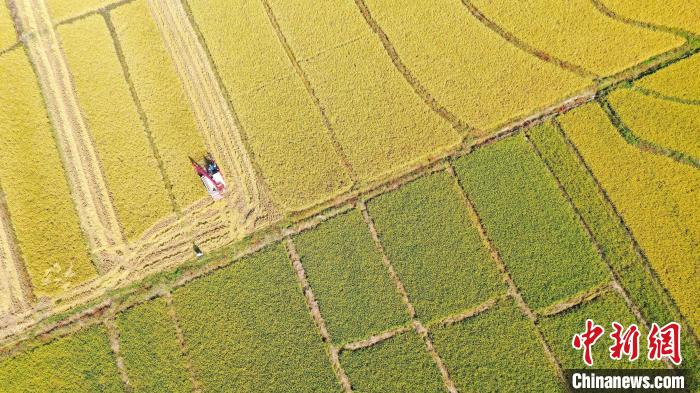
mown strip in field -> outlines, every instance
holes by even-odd
[[[177,339],[177,335],[164,300],[160,298],[141,304],[118,315],[116,319],[119,334],[120,350],[129,379],[130,385],[136,392],[187,392],[192,391],[185,360],[182,355]]]
[[[218,72],[227,90],[254,158],[270,191],[273,202],[280,210],[288,212],[307,208],[351,188],[351,180],[335,150],[320,113],[293,68],[269,21],[262,3],[238,0],[233,3],[222,0],[212,1],[190,0],[188,4]],[[242,22],[221,24],[221,20]],[[231,37],[235,37],[236,44],[231,46]]]
[[[600,75],[610,75],[637,64],[652,56],[679,46],[686,42],[682,38],[667,33],[657,32],[626,24],[607,17],[598,11],[589,0],[573,0],[565,2],[554,2],[543,0],[523,2],[501,1],[469,0],[475,5],[488,17],[496,23],[531,45],[553,55],[579,65]]]
[[[160,154],[165,171],[172,184],[172,191],[179,207],[184,208],[204,196],[205,192],[198,177],[194,175],[188,156],[199,160],[206,151],[202,138],[197,129],[184,92],[172,61],[164,47],[157,28],[152,20],[144,0],[138,0],[113,10],[110,15],[116,31],[116,36],[123,51],[124,60],[128,68],[128,76],[133,83],[139,101],[145,112],[149,130]]]
[[[291,265],[282,247],[278,244],[178,289],[173,294],[173,301],[189,349],[189,353],[205,390],[226,392],[236,390],[308,392],[337,390],[338,386],[320,338],[310,316],[301,291],[294,277]]]
[[[580,224],[573,210],[557,187],[555,180],[522,137],[518,135],[478,150],[455,161],[455,167],[463,187],[473,202],[486,230],[527,303],[534,309],[542,308],[586,290],[600,283],[608,277],[608,273]]]
[[[645,338],[648,331],[635,317],[623,300],[616,292],[608,292],[591,301],[584,303],[563,313],[543,318],[539,321],[538,325],[555,354],[562,364],[563,368],[572,369],[585,367],[582,357],[582,352],[572,348],[571,341],[574,335],[583,331],[587,319],[591,319],[597,324],[603,326],[606,332],[597,345],[592,348],[594,368],[664,368],[665,364],[659,361],[653,362],[646,359],[645,346]],[[608,343],[612,343],[608,336],[613,330],[611,322],[618,322],[626,328],[635,323],[640,328],[640,346],[639,359],[633,363],[624,358],[620,361],[611,360]]]
[[[512,300],[504,300],[493,308],[461,322],[451,325],[432,328],[432,335],[436,349],[441,355],[459,391],[481,391],[487,386],[503,392],[541,391],[563,391],[553,365],[549,363],[541,344],[537,337],[534,325],[522,315]]]
[[[112,392],[123,392],[123,385],[119,379],[115,361],[105,329],[102,325],[96,325],[69,336],[63,337],[24,353],[0,361],[0,390],[5,392],[26,393],[40,393],[69,392],[73,393]]]
[[[35,76],[24,51],[17,49],[0,56],[0,70],[6,83],[0,83],[0,97],[4,97],[0,106],[0,143],[2,147],[2,163],[0,167],[0,179],[16,236],[37,296],[54,295],[69,287],[76,285],[94,276],[96,271],[90,260],[63,168]],[[28,155],[42,158],[38,159],[28,159]]]
[[[402,393],[411,391],[428,393],[445,391],[438,369],[426,350],[423,340],[412,330],[395,336],[371,347],[353,351],[345,351],[341,353],[340,360],[349,377],[352,382],[353,392],[359,393],[364,392]]]
[[[416,309],[417,317],[425,322],[459,312],[479,304],[506,289],[496,266],[483,246],[476,230],[470,222],[457,184],[446,172],[426,176],[397,190],[369,201],[368,207],[387,255],[405,287],[411,302]]]
[[[352,2],[337,3],[304,1],[294,3],[273,1],[270,11],[279,28],[279,33],[291,49],[291,56],[298,60],[302,76],[306,79],[325,113],[339,143],[360,180],[369,181],[385,176],[397,168],[411,165],[439,152],[455,147],[462,140],[451,125],[432,111],[412,89],[395,69],[380,42],[371,32]]]
[[[694,276],[698,264],[688,261],[700,261],[700,251],[698,247],[700,236],[700,223],[693,218],[700,214],[700,207],[697,203],[700,186],[700,173],[694,167],[676,162],[670,158],[642,151],[626,142],[597,105],[589,104],[561,116],[559,120],[564,130],[621,215],[664,285],[669,291],[695,331],[699,328],[700,318],[695,301],[700,295],[700,288]]]
[[[610,104],[622,122],[631,132],[635,137],[663,148],[685,155],[699,163],[700,163],[700,106],[683,104],[650,96],[628,89],[619,89],[610,93],[607,97]]]
[[[625,0],[594,0],[600,2],[612,11],[623,17],[631,18],[637,21],[656,24],[663,26],[688,30],[696,34],[700,34],[700,6],[697,2],[682,0],[647,0],[642,7],[637,3],[631,3]]]
[[[484,130],[489,130],[505,123],[512,118],[521,117],[570,95],[593,82],[535,57],[522,51],[485,26],[470,14],[460,2],[409,1],[389,2],[366,0],[369,10],[385,33],[406,66],[437,100],[471,126]]]
[[[308,279],[333,342],[340,344],[361,339],[382,331],[408,323],[409,317],[401,300],[382,262],[382,257],[374,247],[369,231],[359,211],[354,210],[323,223],[317,228],[298,235],[294,240]]]
[[[94,15],[80,21],[59,26],[58,30],[84,115],[96,147],[114,203],[126,236],[132,241],[157,221],[172,212],[172,206],[155,157],[126,82],[106,24],[100,15]]]

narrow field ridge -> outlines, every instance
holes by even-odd
[[[532,55],[542,60],[553,64],[563,69],[574,73],[582,77],[594,79],[601,76],[580,66],[558,58],[528,44],[490,19],[477,7],[469,0],[462,0],[463,5],[468,9],[470,13],[484,25],[510,43],[523,51]]]
[[[426,350],[438,368],[446,389],[451,393],[457,393],[456,387],[450,376],[449,371],[434,346],[429,330],[417,319],[415,308],[410,301],[408,294],[386,253],[379,237],[373,220],[368,211],[365,202],[359,202],[359,207],[370,232],[375,246],[382,256],[382,260],[392,281],[401,297],[403,302],[407,309],[407,311],[412,320],[412,325],[417,334],[422,338],[426,346]]]
[[[462,197],[473,225],[476,227],[483,244],[489,252],[491,257],[503,275],[505,281],[509,288],[508,293],[515,301],[518,307],[521,311],[531,322],[547,357],[555,369],[557,374],[562,381],[566,382],[561,365],[548,344],[545,339],[537,324],[537,316],[533,311],[525,302],[519,290],[515,284],[510,273],[501,258],[500,254],[489,237],[478,213],[474,205],[461,184],[452,165],[446,170],[455,180],[459,185],[460,193]]]
[[[98,256],[97,265],[98,272],[104,273],[121,262],[119,257],[108,249],[123,245],[125,241],[100,165],[94,145],[89,134],[77,100],[66,61],[61,49],[58,38],[53,28],[44,0],[10,0],[9,4],[15,9],[22,28],[22,39],[27,49],[39,81],[55,131],[55,135],[82,229],[92,251]]]
[[[265,10],[268,18],[286,54],[297,74],[302,81],[309,95],[320,113],[324,125],[329,135],[335,151],[349,175],[353,183],[357,183],[358,180],[357,175],[340,143],[337,138],[336,133],[332,126],[325,109],[322,105],[316,93],[308,76],[301,66],[296,56],[293,52],[286,38],[268,1],[266,0],[260,0]],[[351,40],[347,42],[352,42],[355,40]]]
[[[364,0],[354,0],[359,11],[370,28],[378,37],[395,67],[399,71],[415,92],[424,102],[432,110],[450,124],[461,135],[474,131],[473,127],[465,123],[453,113],[439,103],[411,72],[401,59],[398,53],[386,34],[378,23],[373,17]]]
[[[117,368],[122,382],[126,391],[131,393],[132,389],[123,359],[120,352],[119,333],[114,319],[111,317],[104,321],[104,325],[106,329],[109,338],[110,346],[115,358]]]
[[[192,384],[193,390],[194,393],[198,393],[202,391],[202,386],[197,376],[196,370],[189,355],[189,349],[183,333],[181,327],[177,314],[172,301],[172,294],[170,291],[166,291],[163,296],[168,309],[168,314],[176,332],[177,340],[181,353],[185,360],[185,363],[189,373],[189,379]]]
[[[332,368],[344,392],[352,392],[352,387],[350,381],[339,360],[339,350],[331,344],[331,339],[322,316],[314,294],[308,282],[306,274],[298,253],[291,237],[286,237],[284,242],[288,255],[296,274],[299,283],[305,298],[309,310],[321,337],[326,347]]]

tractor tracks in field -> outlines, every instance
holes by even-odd
[[[124,244],[125,240],[94,146],[76,97],[68,67],[55,32],[44,0],[9,0],[22,31],[21,38],[27,50],[34,70],[39,80],[43,96],[55,131],[54,135],[64,167],[66,176],[83,233],[93,253],[97,256],[96,265],[98,272],[103,273],[121,263],[121,258],[109,250]]]
[[[35,301],[30,280],[24,266],[20,253],[5,200],[2,188],[0,185],[0,320],[7,316],[20,313],[31,308],[31,304]]]
[[[243,232],[248,232],[258,218],[275,214],[274,209],[265,192],[265,187],[255,168],[245,143],[241,128],[229,103],[206,52],[184,6],[180,1],[164,0],[147,0],[149,9],[182,82],[200,132],[204,138],[206,147],[218,160],[231,190],[226,197],[232,230],[244,227]]]

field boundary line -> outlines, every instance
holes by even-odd
[[[369,213],[366,205],[363,201],[359,201],[358,206],[370,233],[376,249],[382,256],[382,261],[404,304],[411,319],[411,323],[415,331],[423,340],[427,351],[440,372],[443,383],[448,392],[452,393],[456,393],[457,389],[451,378],[448,368],[441,357],[436,350],[429,330],[421,323],[417,317],[415,308],[410,301],[409,296],[405,288],[385,251],[380,239],[373,220]]]
[[[631,128],[627,126],[612,105],[607,99],[607,95],[600,95],[597,99],[598,104],[605,113],[611,123],[622,137],[628,144],[637,148],[642,151],[669,158],[679,163],[693,166],[700,169],[700,160],[686,153],[659,145],[656,143],[647,141],[646,139],[638,137]]]
[[[292,264],[299,285],[305,298],[307,307],[322,339],[326,348],[333,371],[344,392],[352,392],[352,386],[350,381],[339,360],[339,353],[338,349],[332,342],[324,320],[321,315],[318,303],[308,281],[306,274],[299,255],[293,242],[291,237],[287,236],[284,240],[284,244],[287,251],[288,257]]]
[[[376,34],[389,57],[397,70],[404,78],[414,91],[430,109],[450,124],[460,136],[477,130],[463,121],[448,109],[439,103],[432,95],[413,74],[405,64],[401,58],[387,35],[377,21],[373,17],[369,8],[363,0],[354,0],[358,10],[371,30]]]
[[[395,336],[403,334],[412,330],[412,327],[403,326],[396,328],[392,329],[373,335],[365,339],[360,340],[344,344],[340,349],[341,352],[348,351],[354,351],[371,347],[382,342],[389,340]]]
[[[550,317],[562,314],[583,304],[591,302],[611,291],[614,290],[614,282],[612,279],[586,291],[584,291],[568,299],[550,306],[538,312],[537,313],[538,319]]]
[[[507,30],[488,17],[470,0],[461,0],[462,3],[473,16],[488,28],[500,36],[505,40],[517,48],[541,60],[555,65],[562,69],[573,73],[581,77],[591,79],[598,79],[600,75],[588,70],[583,67],[549,54],[544,51],[533,46],[521,39],[511,32]]]
[[[579,223],[584,230],[589,240],[592,244],[601,261],[605,264],[612,279],[612,289],[616,291],[623,299],[628,307],[633,313],[638,321],[644,325],[648,329],[652,328],[650,322],[644,317],[639,308],[631,299],[625,289],[621,286],[620,281],[619,274],[611,265],[606,257],[602,247],[591,231],[590,227],[583,217],[573,201],[570,194],[563,186],[559,178],[552,169],[548,162],[544,159],[540,151],[531,140],[526,131],[523,135],[533,151],[544,164],[548,171],[555,181],[558,187],[560,192],[564,197],[569,205],[573,210]],[[668,368],[672,368],[670,361],[667,359],[663,359]]]
[[[116,31],[116,28],[108,11],[99,11],[108,29],[122,72],[124,79],[128,86],[131,96],[136,108],[151,150],[158,163],[158,168],[171,203],[172,212],[179,216],[183,213],[182,212],[173,192],[173,184],[165,170],[163,161],[150,129],[149,121],[136,90],[126,61],[121,43]]]
[[[185,361],[189,376],[189,379],[192,384],[193,392],[198,393],[202,392],[202,386],[199,380],[197,370],[193,363],[189,354],[189,348],[183,332],[173,303],[172,292],[167,289],[162,295],[168,310],[168,315],[170,318],[176,334],[176,337],[181,354]]]
[[[334,127],[333,127],[324,107],[316,93],[310,78],[301,66],[288,41],[282,29],[272,8],[267,0],[260,0],[266,12],[267,17],[276,35],[296,73],[303,83],[307,92],[318,109],[325,127],[330,138],[331,142],[338,157],[348,173],[354,186],[359,181],[356,173],[347,155],[337,137]]]
[[[684,329],[690,332],[693,340],[697,344],[697,337],[666,287],[662,284],[660,279],[645,253],[638,242],[616,206],[578,149],[568,136],[559,122],[553,118],[553,123],[569,147],[574,153],[579,162],[596,185],[599,193],[612,211],[618,222],[624,229],[628,239],[631,243],[636,255],[641,262],[642,267],[649,276],[650,280],[654,286],[662,291],[665,295],[661,302],[674,313],[680,316],[684,325]]]
[[[67,182],[75,211],[85,240],[88,246],[97,257],[92,259],[97,272],[101,274],[120,264],[122,258],[109,249],[125,244],[126,240],[113,203],[96,150],[81,108],[58,35],[53,29],[44,0],[9,0],[8,4],[22,33],[20,38],[26,49],[44,99],[44,105],[53,126],[52,132],[63,167],[63,174]]]
[[[113,316],[110,316],[103,321],[103,325],[105,326],[109,340],[111,349],[113,353],[120,379],[126,391],[131,392],[133,391],[122,355],[120,351],[120,335]]]
[[[632,90],[641,94],[652,97],[657,99],[662,100],[668,101],[680,104],[695,106],[700,106],[700,99],[686,99],[674,96],[666,95],[659,92],[655,90],[637,86],[632,86],[631,90]]]
[[[562,383],[566,383],[566,379],[564,375],[562,366],[550,347],[539,327],[537,316],[524,300],[498,250],[489,237],[485,227],[475,206],[469,197],[466,190],[462,185],[455,171],[452,162],[446,171],[457,184],[471,222],[477,230],[481,239],[483,246],[488,250],[490,255],[503,277],[509,288],[508,292],[515,302],[523,315],[531,322],[535,333],[544,351],[545,356],[553,367],[555,372],[560,379]]]
[[[593,6],[602,14],[616,21],[641,28],[655,31],[668,33],[683,37],[687,40],[697,39],[697,35],[689,31],[683,29],[665,26],[658,24],[640,21],[635,19],[620,15],[604,4],[603,0],[590,0]]]

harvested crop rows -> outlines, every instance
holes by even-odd
[[[334,5],[300,0],[293,6],[281,0],[134,0],[112,1],[9,0],[0,4],[0,69],[9,82],[0,84],[0,338],[0,391],[383,391],[562,390],[563,369],[581,367],[580,353],[571,349],[571,338],[589,317],[608,328],[611,321],[638,324],[644,336],[652,323],[682,322],[683,366],[700,379],[697,306],[700,251],[699,162],[698,25],[692,17],[700,8],[681,2],[651,2],[647,12],[615,0],[576,0],[563,5],[465,0],[452,2],[349,0]],[[221,202],[209,199],[187,158],[199,159],[207,152],[218,160],[230,190]],[[600,344],[594,354],[596,367],[667,368],[671,362],[611,362]],[[193,242],[208,255],[194,261]]]

